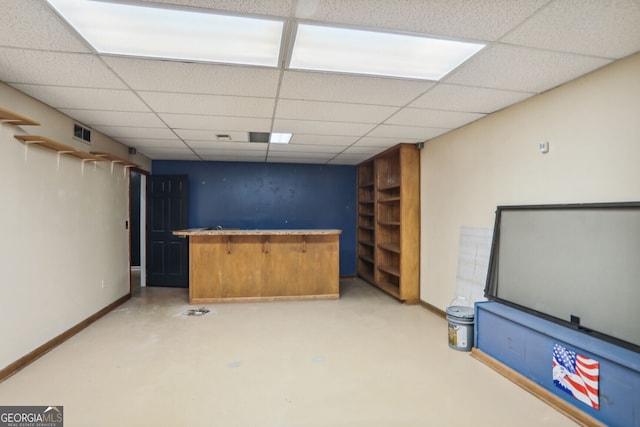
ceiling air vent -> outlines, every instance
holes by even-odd
[[[74,137],[83,141],[89,144],[91,144],[91,132],[89,129],[82,126],[78,124],[74,124]]]
[[[266,132],[249,132],[249,142],[258,143],[269,143],[270,133]]]

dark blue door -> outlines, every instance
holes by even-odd
[[[188,239],[172,235],[173,231],[187,228],[188,222],[187,199],[188,201],[187,175],[150,175],[147,181],[148,236],[147,241],[147,285],[154,286],[188,287],[189,281],[188,248]]]

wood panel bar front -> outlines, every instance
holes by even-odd
[[[189,236],[190,267],[189,300],[193,304],[242,301],[261,301],[315,299],[339,299],[339,230],[219,230],[197,229],[176,231],[175,235]]]

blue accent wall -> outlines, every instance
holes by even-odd
[[[189,198],[188,228],[224,226],[230,228],[253,229],[340,229],[340,276],[352,276],[356,274],[356,166],[233,162],[167,161],[152,161],[153,175],[188,174]]]

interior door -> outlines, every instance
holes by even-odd
[[[189,282],[188,239],[173,235],[172,231],[188,228],[187,216],[188,212],[187,205],[188,198],[187,175],[150,175],[147,180],[147,222],[148,226],[147,243],[147,286],[188,287]]]

